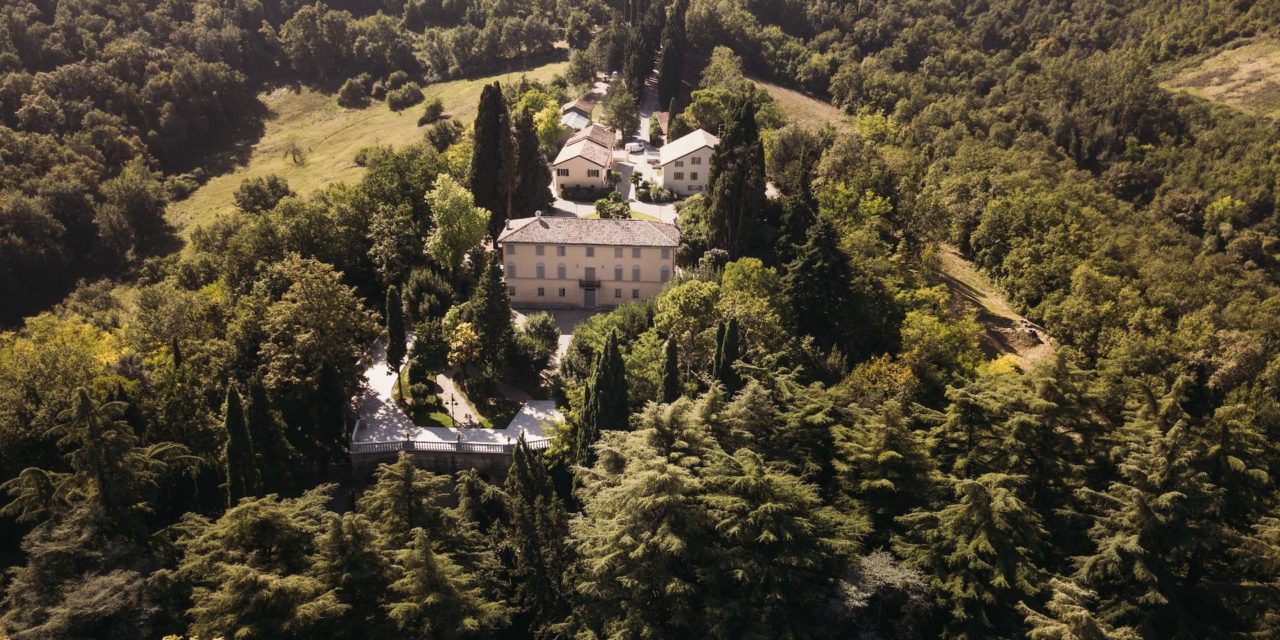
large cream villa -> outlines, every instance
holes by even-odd
[[[594,123],[587,126],[569,138],[553,162],[552,167],[554,191],[557,195],[562,194],[562,187],[606,187],[608,171],[612,165],[614,136],[613,131]]]
[[[497,240],[505,265],[505,277],[513,305],[592,308],[617,305],[656,296],[674,273],[676,248],[679,243],[679,231],[674,225],[640,220],[586,219],[574,217],[540,216],[511,220]]]
[[[711,157],[719,141],[717,137],[702,129],[698,129],[663,146],[660,151],[661,180],[664,187],[682,196],[700,193],[706,189]]]

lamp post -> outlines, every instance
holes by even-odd
[[[455,422],[455,427],[458,421],[456,417],[456,413],[457,401],[455,395],[451,393],[449,403],[450,411],[450,415],[451,419]]]

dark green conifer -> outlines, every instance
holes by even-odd
[[[664,344],[664,354],[662,388],[662,403],[672,403],[682,395],[682,387],[678,365],[677,346],[673,338],[668,338]]]
[[[910,531],[893,544],[899,555],[925,572],[944,618],[943,625],[945,637],[971,640],[1022,635],[1023,618],[1015,608],[1017,602],[1036,599],[1043,590],[1044,573],[1037,565],[1045,532],[1036,513],[1018,497],[1023,478],[998,474],[987,474],[975,479],[958,481],[955,486],[956,501],[935,511],[918,511],[899,519]]]
[[[257,459],[257,464],[262,480],[264,493],[283,492],[293,486],[293,481],[299,462],[299,455],[286,436],[282,422],[272,407],[265,387],[260,376],[254,376],[247,384],[247,402],[245,410],[247,426]]]
[[[475,330],[480,342],[481,361],[489,366],[497,368],[501,367],[514,338],[511,317],[510,296],[499,265],[497,255],[493,253],[481,278],[475,294],[473,305]]]
[[[468,185],[475,199],[476,205],[490,211],[489,235],[494,238],[501,232],[509,213],[510,173],[512,150],[511,130],[508,110],[498,82],[483,87],[473,128],[473,150],[468,176]]]
[[[742,388],[742,379],[733,365],[740,357],[740,338],[737,318],[733,316],[724,326],[724,330],[717,348],[714,376],[724,387],[727,395],[731,396]]]
[[[403,308],[403,304],[398,287],[392,285],[387,289],[385,306],[386,328],[388,337],[387,350],[387,362],[390,369],[394,372],[398,371],[403,363],[406,352],[406,335]]]
[[[765,190],[764,152],[755,118],[755,105],[749,100],[743,102],[713,155],[708,175],[707,198],[707,212],[712,234],[711,247],[726,250],[731,260],[751,255],[771,257],[766,246],[768,240],[767,201]]]
[[[240,394],[234,384],[228,386],[224,408],[224,424],[226,439],[223,450],[223,460],[226,479],[227,502],[229,506],[234,506],[241,498],[258,496],[261,491],[261,479],[251,436],[246,423]]]
[[[515,118],[514,127],[516,162],[512,190],[511,217],[515,218],[532,216],[538,211],[549,212],[553,199],[549,186],[552,180],[549,164],[543,155],[532,113],[526,108]]]
[[[515,589],[513,604],[519,608],[519,617],[527,619],[527,626],[536,637],[554,637],[551,627],[568,616],[571,588],[565,579],[569,574],[568,532],[567,519],[563,504],[554,490],[550,476],[540,455],[531,452],[522,436],[517,443],[505,484],[506,506],[508,521],[502,536],[505,546],[509,551],[511,576]]]

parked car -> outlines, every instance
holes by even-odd
[[[645,150],[645,146],[643,141],[636,141],[625,144],[625,148],[628,153],[640,153]]]

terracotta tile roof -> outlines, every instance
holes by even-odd
[[[578,157],[584,158],[590,162],[606,169],[612,165],[612,150],[589,139],[566,144],[560,151],[552,163],[553,167]]]
[[[693,152],[705,147],[713,148],[718,145],[720,139],[704,130],[698,129],[682,137],[666,144],[660,149],[660,164],[664,165],[688,155]]]
[[[675,247],[679,245],[680,232],[674,225],[644,220],[586,219],[568,216],[543,216],[511,220],[499,236],[498,243],[568,244],[655,247]]]
[[[598,124],[592,123],[569,138],[566,145],[575,143],[585,139],[589,139],[601,145],[611,149],[615,140],[614,132]]]
[[[581,98],[569,102],[562,105],[561,110],[562,114],[574,110],[578,111],[587,116],[590,116],[594,108],[594,103]]]

